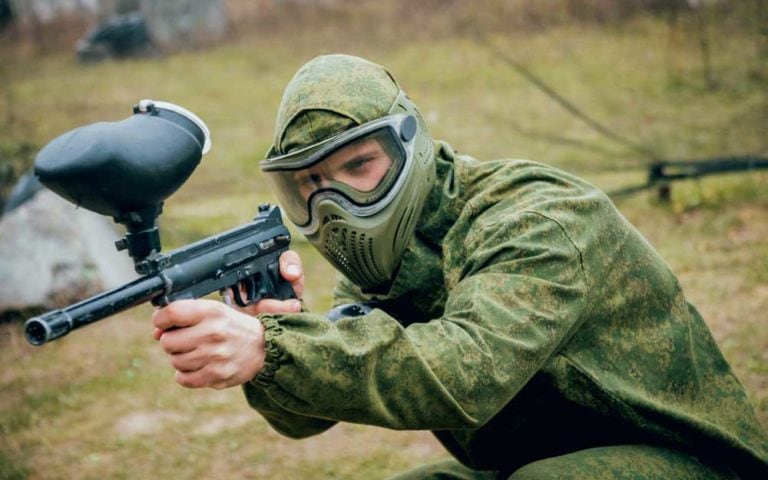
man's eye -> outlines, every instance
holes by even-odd
[[[315,174],[308,175],[304,175],[297,178],[296,181],[299,186],[312,186],[318,184],[320,181],[320,176]]]
[[[365,157],[358,157],[349,161],[345,163],[343,169],[348,172],[354,172],[362,170],[366,164],[373,160],[373,156],[367,156]]]

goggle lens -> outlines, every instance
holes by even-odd
[[[390,125],[355,138],[318,157],[301,168],[280,170],[264,171],[274,184],[274,189],[289,218],[298,225],[302,226],[310,223],[312,203],[315,198],[339,195],[351,205],[363,207],[377,202],[390,190],[406,161],[406,153],[401,140]]]

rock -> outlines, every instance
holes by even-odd
[[[0,221],[0,315],[7,318],[9,312],[25,312],[37,309],[59,308],[107,289],[115,288],[137,277],[134,271],[132,262],[125,252],[117,252],[113,243],[121,237],[111,219],[76,207],[44,188],[25,203],[6,214]]]
[[[44,188],[40,182],[37,179],[32,171],[30,171],[22,176],[11,191],[9,196],[2,210],[2,215],[6,215],[12,211],[25,203],[35,196],[38,192]]]
[[[10,198],[15,190],[19,187],[19,181],[25,172],[29,171],[33,163],[34,155],[38,152],[39,148],[27,142],[18,142],[11,140],[4,140],[0,139],[0,211],[3,211],[6,202],[10,202]]]

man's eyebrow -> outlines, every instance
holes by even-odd
[[[376,157],[376,152],[361,152],[351,157],[344,161],[342,165],[344,166],[354,162],[371,159]]]

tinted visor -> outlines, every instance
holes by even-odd
[[[320,148],[311,148],[273,161],[267,160],[262,164],[264,172],[273,184],[275,192],[288,217],[298,226],[307,226],[312,220],[312,205],[324,198],[331,198],[353,214],[364,216],[373,213],[369,207],[384,199],[395,184],[405,164],[407,157],[406,147],[397,132],[400,122],[382,122],[381,126],[374,129],[366,128],[361,130],[357,136],[353,130],[341,135],[338,141],[332,141]]]

